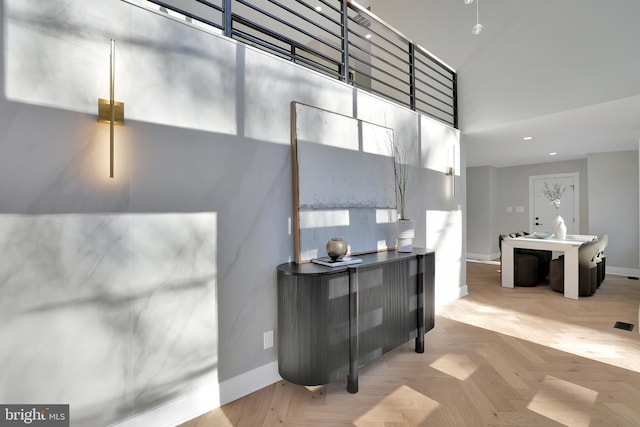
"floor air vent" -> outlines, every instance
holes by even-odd
[[[633,324],[617,321],[614,327],[620,329],[631,331],[633,330],[634,326]]]

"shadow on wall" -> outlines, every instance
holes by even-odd
[[[264,99],[271,101],[276,97],[328,106],[349,114],[352,108],[351,93],[339,85],[326,85],[327,79],[262,52],[254,51],[245,46],[205,31],[198,31],[163,14],[154,13],[119,1],[109,1],[92,5],[92,14],[110,16],[113,28],[103,26],[104,20],[88,20],[83,2],[68,0],[33,7],[20,1],[4,0],[6,15],[3,23],[7,40],[4,61],[6,99],[14,101],[95,115],[98,97],[109,98],[109,39],[116,39],[115,99],[125,102],[125,121],[131,120],[247,137],[286,145],[290,142],[289,113],[288,104],[278,108],[265,107]],[[133,34],[130,30],[132,21],[137,29]]]
[[[460,285],[465,282],[461,280],[461,265],[464,261],[462,251],[462,211],[458,210],[447,211],[439,210],[426,210],[427,247],[436,251],[435,293],[437,307],[460,297]]]
[[[28,215],[0,214],[0,247],[4,256],[0,268],[0,320],[4,326],[0,331],[0,341],[13,343],[0,349],[3,377],[0,385],[0,400],[5,403],[46,402],[70,404],[72,423],[103,425],[152,407],[209,384],[217,384],[218,343],[216,239],[217,229],[217,213],[186,213],[182,214],[95,214]]]
[[[0,244],[4,259],[0,268],[0,317],[9,327],[1,329],[2,339],[16,343],[14,349],[1,351],[0,360],[5,369],[0,387],[0,402],[49,401],[71,403],[73,415],[88,420],[92,414],[104,414],[105,421],[146,410],[205,385],[211,386],[275,361],[274,349],[263,351],[262,332],[255,324],[274,329],[276,318],[274,267],[292,254],[293,243],[287,221],[292,215],[289,101],[293,99],[348,114],[357,108],[377,113],[381,101],[281,60],[191,28],[117,0],[92,3],[91,14],[103,15],[110,28],[97,28],[98,21],[87,19],[86,1],[68,0],[44,3],[3,0],[3,85],[9,105],[17,114],[0,132],[3,155],[0,159]],[[108,150],[107,126],[96,124],[96,99],[108,95],[109,37],[117,40],[116,98],[126,103],[126,126],[116,134],[116,180],[107,180]],[[385,108],[401,110],[387,102]]]

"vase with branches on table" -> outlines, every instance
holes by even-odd
[[[545,181],[542,191],[543,196],[556,208],[556,216],[554,220],[554,233],[556,238],[562,240],[566,240],[566,226],[563,219],[559,213],[560,205],[562,196],[568,187],[562,186],[558,183],[554,183],[551,185]]]
[[[406,148],[402,146],[394,139],[393,135],[389,135],[389,147],[393,164],[393,169],[395,185],[395,192],[398,212],[397,231],[397,247],[399,252],[412,252],[413,248],[413,240],[415,233],[414,221],[406,217],[406,200],[408,176],[408,157]]]

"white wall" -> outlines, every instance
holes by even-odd
[[[475,257],[489,257],[495,255],[497,249],[497,234],[520,230],[529,230],[528,177],[532,175],[578,172],[580,177],[580,233],[585,234],[609,234],[609,247],[607,251],[607,262],[608,272],[626,275],[638,275],[638,249],[640,245],[638,235],[638,178],[637,151],[629,152],[597,153],[591,154],[585,159],[495,169],[496,183],[483,188],[474,180],[486,173],[486,167],[478,167],[468,168],[468,187],[470,192],[472,187],[479,193],[468,197],[467,206],[470,217],[468,234],[469,244],[468,253]],[[486,218],[486,201],[483,197],[490,197],[495,194],[491,208],[491,215],[496,221],[495,236],[487,236],[491,246],[489,250],[479,237],[472,240],[469,236],[479,236],[484,235],[486,228],[485,222],[471,218],[472,212],[481,212],[481,218]],[[525,212],[519,213],[515,212],[515,206],[522,206]],[[513,206],[514,212],[506,212],[506,206]]]
[[[639,266],[638,224],[639,212],[638,187],[639,178],[638,169],[638,151],[589,154],[588,159],[589,181],[589,233],[596,235],[607,234],[609,243],[606,251],[608,272],[632,276],[638,276],[640,271]]]
[[[294,258],[290,228],[291,206],[290,101],[295,100],[392,127],[415,143],[423,165],[431,165],[443,143],[424,130],[429,119],[284,61],[119,0],[42,2],[37,0],[1,0],[0,69],[0,246],[4,261],[0,265],[0,339],[13,345],[0,347],[0,401],[7,403],[70,403],[73,425],[104,425],[135,416],[127,425],[173,425],[277,380],[276,348],[263,350],[263,332],[277,329],[275,267]],[[465,155],[460,156],[455,198],[448,194],[444,166],[416,168],[408,208],[417,225],[416,245],[432,244],[438,252],[436,285],[439,303],[465,293],[464,241]],[[108,126],[96,123],[97,97],[108,97],[109,38],[116,39],[116,100],[125,102],[126,126],[116,129],[116,177],[108,179]]]
[[[529,176],[558,173],[578,172],[580,177],[580,227],[581,233],[586,234],[588,229],[588,205],[587,164],[586,160],[579,159],[570,161],[517,166],[518,167],[491,168],[491,175],[494,180],[485,180],[487,186],[483,188],[476,183],[470,181],[479,174],[487,174],[486,167],[477,167],[469,168],[468,177],[468,187],[473,185],[476,190],[477,194],[467,199],[469,212],[480,211],[486,218],[487,210],[485,197],[491,197],[490,216],[492,220],[491,235],[486,237],[485,241],[474,239],[473,246],[468,252],[477,258],[489,258],[499,254],[498,243],[498,235],[521,230],[529,231]],[[487,224],[470,218],[469,231],[473,235],[486,235]],[[522,212],[517,212],[516,207],[522,207]],[[512,207],[512,211],[507,213],[507,207]]]
[[[467,256],[476,259],[496,259],[499,255],[496,244],[498,233],[496,226],[495,206],[497,202],[495,177],[496,169],[490,166],[467,168],[467,208],[468,222],[467,243],[468,251]]]
[[[580,233],[587,234],[589,213],[588,206],[587,162],[584,158],[575,160],[500,168],[496,170],[497,174],[496,205],[495,215],[499,234],[522,230],[531,231],[529,220],[529,176],[561,173],[579,173],[580,221]],[[507,212],[508,205],[513,208],[513,212]],[[517,207],[523,207],[523,212],[517,212]],[[494,243],[497,248],[497,235]]]

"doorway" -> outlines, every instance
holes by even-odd
[[[559,213],[564,220],[567,230],[567,234],[579,234],[580,227],[579,214],[579,173],[569,173],[529,176],[529,200],[530,204],[529,215],[530,232],[548,232],[553,233],[553,225],[556,214],[556,210],[549,200],[543,196],[543,190],[545,183],[549,185],[558,184],[565,190],[561,198]]]

